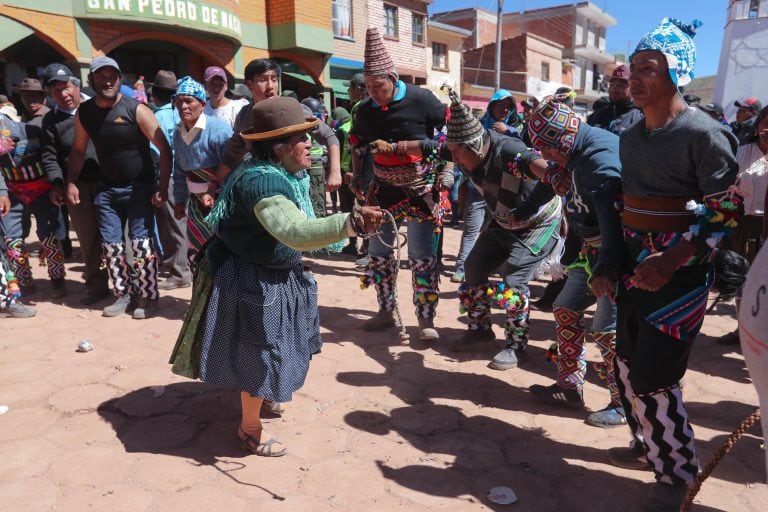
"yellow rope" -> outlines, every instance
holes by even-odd
[[[723,444],[712,457],[690,487],[680,508],[680,512],[689,512],[693,503],[693,501],[703,482],[707,479],[714,469],[722,459],[732,448],[741,437],[747,431],[760,420],[760,409],[758,408],[740,423],[737,429],[732,432]]]

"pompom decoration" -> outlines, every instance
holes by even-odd
[[[558,361],[559,357],[558,347],[557,343],[552,343],[546,353],[546,360],[555,363]]]

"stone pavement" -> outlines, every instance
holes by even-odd
[[[554,334],[552,315],[534,312],[532,341],[520,368],[502,373],[485,366],[497,347],[489,347],[487,354],[454,355],[445,339],[463,332],[455,285],[444,276],[438,322],[443,339],[432,347],[414,340],[411,346],[398,346],[396,332],[364,333],[357,326],[376,309],[373,290],[361,290],[351,258],[315,258],[313,269],[318,281],[324,349],[313,361],[305,387],[297,392],[283,417],[269,420],[268,429],[288,446],[289,455],[276,459],[261,458],[242,451],[234,438],[239,418],[239,395],[172,375],[167,362],[192,290],[165,292],[158,317],[143,321],[101,317],[100,309],[84,309],[76,304],[83,292],[80,263],[68,263],[69,294],[61,301],[46,300],[47,284],[42,280],[30,302],[40,310],[36,319],[0,319],[0,404],[10,407],[0,420],[0,511],[64,510],[151,511],[197,510],[258,511],[400,510],[636,511],[649,487],[651,473],[616,469],[607,463],[606,449],[628,442],[627,429],[602,430],[583,424],[587,412],[556,409],[533,402],[526,389],[533,383],[550,384],[555,370],[544,358]],[[685,380],[685,393],[703,465],[740,421],[754,410],[757,399],[737,347],[715,344],[715,339],[735,327],[732,304],[707,317]],[[768,497],[759,429],[754,427],[722,462],[698,494],[696,511],[763,511]],[[598,410],[608,402],[608,394],[591,367],[584,395],[588,408]],[[485,496],[494,485],[512,487],[520,502],[506,507],[490,503]],[[406,324],[414,327],[409,271],[402,271],[399,280]],[[445,254],[455,254],[460,231],[447,229]],[[75,352],[79,339],[90,339],[95,349],[87,353]],[[590,343],[587,357],[597,362],[598,350]],[[499,327],[503,316],[496,310],[494,320]],[[35,276],[44,277],[44,269],[35,267]]]

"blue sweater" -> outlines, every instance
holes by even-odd
[[[180,130],[181,124],[179,124],[173,134],[174,162],[173,178],[174,180],[173,187],[174,201],[179,202],[186,202],[189,193],[186,182],[186,173],[205,168],[216,168],[221,161],[222,156],[225,145],[233,133],[232,128],[224,121],[201,113],[206,119],[206,126],[193,140],[189,145],[184,142]]]

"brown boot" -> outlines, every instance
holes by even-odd
[[[371,332],[384,330],[385,329],[396,326],[396,323],[393,311],[379,310],[374,316],[364,322],[361,326],[362,330]]]
[[[419,328],[419,339],[423,341],[435,342],[439,340],[439,335],[437,331],[434,326],[433,318],[418,318]]]

